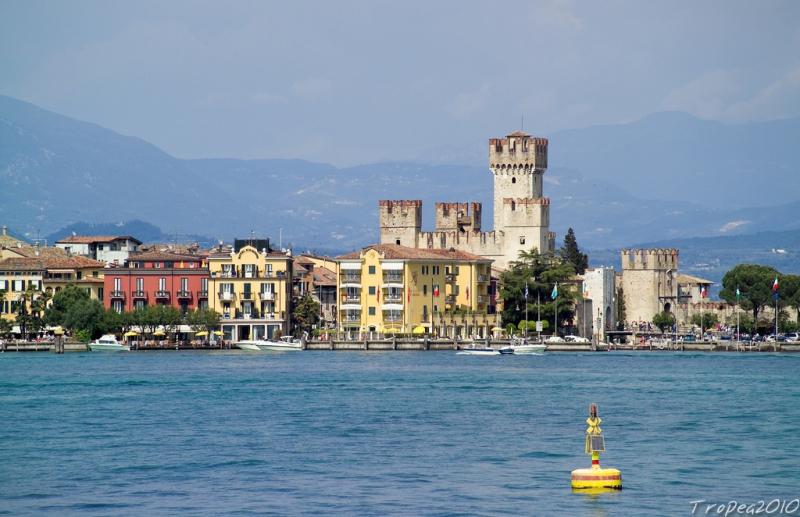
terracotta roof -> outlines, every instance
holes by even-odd
[[[394,244],[377,244],[366,247],[359,251],[337,257],[337,259],[343,260],[360,258],[361,254],[371,249],[378,251],[385,259],[450,261],[454,260],[469,261],[483,261],[490,262],[490,259],[462,251],[453,249],[434,249],[412,248]]]
[[[145,252],[134,252],[129,254],[128,261],[143,261],[147,262],[154,261],[170,261],[174,262],[185,261],[190,261],[200,262],[204,257],[200,255],[185,253],[179,253],[164,251],[147,251]]]
[[[714,283],[714,282],[694,276],[685,274],[678,274],[676,279],[679,284],[706,284],[710,285]]]
[[[57,241],[57,243],[62,243],[69,244],[67,243],[81,244],[102,243],[111,242],[116,240],[125,239],[134,241],[139,244],[142,242],[131,236],[91,236],[73,235]]]
[[[66,251],[61,248],[53,247],[40,247],[28,245],[24,245],[19,247],[14,247],[8,248],[11,252],[21,256],[30,258],[37,257],[66,257],[70,256]]]
[[[313,276],[313,281],[315,285],[327,286],[336,285],[337,281],[336,274],[329,269],[321,266],[316,266],[312,272]]]
[[[14,257],[0,260],[0,270],[35,271],[50,269],[65,269],[100,268],[104,268],[104,263],[81,256],[43,257]]]
[[[521,130],[517,130],[507,135],[509,137],[523,137],[530,136],[530,135]]]

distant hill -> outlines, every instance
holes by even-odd
[[[132,235],[144,243],[161,242],[196,242],[205,247],[213,246],[216,242],[211,238],[194,234],[166,234],[158,226],[139,220],[134,220],[115,223],[92,223],[80,222],[71,224],[50,234],[46,238],[48,244],[52,244],[70,235]]]
[[[165,235],[205,235],[211,240],[227,240],[255,232],[285,246],[350,251],[378,239],[377,201],[384,198],[424,200],[425,227],[432,228],[435,201],[483,201],[484,228],[491,228],[491,176],[485,163],[450,165],[433,159],[431,163],[379,163],[345,168],[299,160],[176,159],[145,141],[53,113],[16,99],[0,97],[0,221],[31,237],[60,231],[75,231],[73,223],[102,224],[144,220],[162,229]],[[673,114],[654,116],[634,124],[558,133],[551,138],[551,169],[545,177],[545,191],[552,201],[552,227],[562,236],[569,226],[575,227],[581,245],[597,249],[618,247],[659,237],[678,238],[701,235],[718,235],[799,228],[795,165],[797,151],[794,122],[730,127]],[[760,143],[759,162],[770,166],[756,185],[739,172],[724,169],[742,152],[742,132],[768,134],[750,139]],[[665,173],[682,194],[660,188]],[[697,160],[709,167],[701,171],[686,164]],[[700,153],[698,141],[710,142]],[[749,196],[733,195],[746,188]],[[643,194],[640,185],[652,185]]]

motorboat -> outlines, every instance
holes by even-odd
[[[294,339],[290,336],[284,336],[277,340],[272,340],[268,339],[264,340],[246,340],[237,342],[235,345],[242,350],[259,351],[298,351],[304,349],[301,341]]]
[[[582,344],[588,344],[592,342],[587,338],[580,336],[575,336],[571,335],[564,338],[565,342],[569,343]]]
[[[520,338],[516,338],[512,340],[510,345],[500,349],[500,354],[515,354],[519,355],[530,354],[535,354],[543,352],[547,350],[547,345],[542,343],[531,343],[526,340],[528,339]]]
[[[111,334],[107,334],[102,336],[98,339],[91,342],[87,345],[89,350],[93,352],[104,351],[129,351],[130,347],[123,343],[118,342],[115,336]]]
[[[481,356],[496,355],[500,355],[501,353],[499,350],[488,347],[483,347],[479,346],[477,347],[473,344],[468,347],[461,349],[456,352],[457,355],[477,355]]]

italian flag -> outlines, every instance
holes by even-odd
[[[777,292],[779,288],[779,286],[778,277],[776,276],[773,283],[772,288],[773,292]]]
[[[702,299],[703,298],[707,298],[707,288],[704,286],[703,286],[700,293]]]

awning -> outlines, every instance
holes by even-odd
[[[425,327],[420,325],[420,326],[413,327],[412,334],[422,334],[426,333],[426,329]]]
[[[206,331],[200,331],[195,334],[196,336],[201,337],[208,336],[208,332]]]

